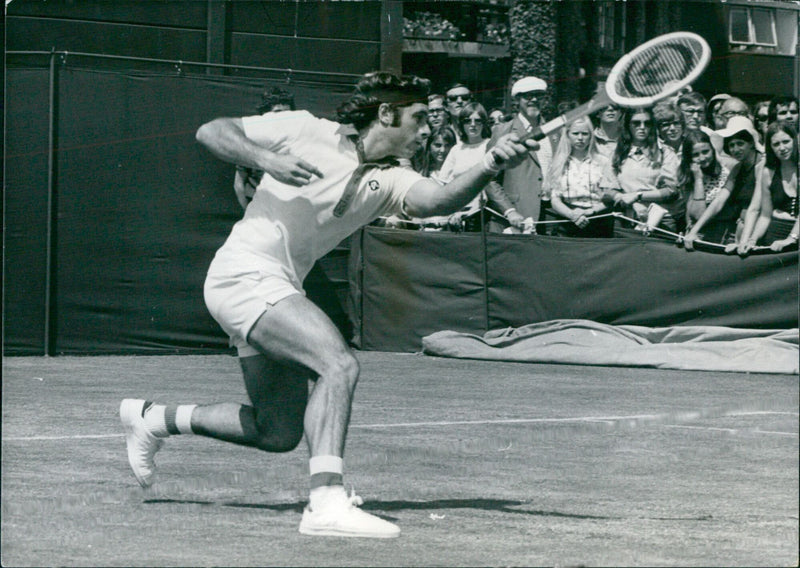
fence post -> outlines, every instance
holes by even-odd
[[[55,354],[56,339],[55,335],[56,327],[57,306],[54,297],[57,288],[56,275],[57,217],[57,156],[58,88],[57,53],[53,47],[50,54],[49,70],[48,119],[48,182],[46,242],[45,295],[44,333],[43,348],[45,357]]]

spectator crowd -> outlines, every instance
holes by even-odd
[[[526,162],[501,172],[474,201],[452,216],[421,219],[390,217],[377,222],[389,226],[441,231],[482,231],[574,237],[613,237],[618,230],[672,239],[692,251],[698,242],[707,248],[746,254],[757,247],[780,251],[798,245],[798,99],[782,95],[750,105],[741,98],[723,93],[708,97],[688,87],[646,109],[606,106],[588,117],[578,118],[544,139]],[[483,108],[467,85],[459,83],[429,97],[428,120],[431,132],[424,147],[407,165],[443,184],[480,161],[501,136],[511,132],[520,136],[578,105],[573,101],[562,102],[550,113],[545,105],[548,84],[538,77],[523,77],[514,83],[510,93],[514,109]]]

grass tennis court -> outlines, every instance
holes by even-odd
[[[346,457],[346,479],[365,500],[364,509],[398,523],[404,534],[391,541],[306,537],[297,532],[307,487],[307,452],[305,445],[286,455],[267,454],[197,437],[172,438],[158,455],[159,480],[150,491],[141,491],[129,470],[117,412],[120,399],[131,396],[171,403],[246,401],[236,358],[224,355],[200,356],[7,358],[3,362],[2,443],[2,566],[267,566],[462,566],[545,565],[796,566],[798,562],[798,376],[524,364],[446,359],[409,354],[358,352],[362,373],[355,400]]]

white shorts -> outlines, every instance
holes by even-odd
[[[236,347],[240,357],[250,356],[260,354],[257,350],[247,342],[247,337],[256,322],[267,309],[283,299],[292,295],[305,293],[287,279],[279,276],[257,272],[234,274],[221,274],[210,271],[205,279],[204,296],[207,308],[212,316],[230,337],[230,345]]]

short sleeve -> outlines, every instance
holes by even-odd
[[[251,140],[271,150],[276,151],[291,145],[292,141],[305,135],[311,128],[312,136],[315,123],[319,120],[307,111],[280,111],[251,116],[243,117],[242,121],[245,135]]]

